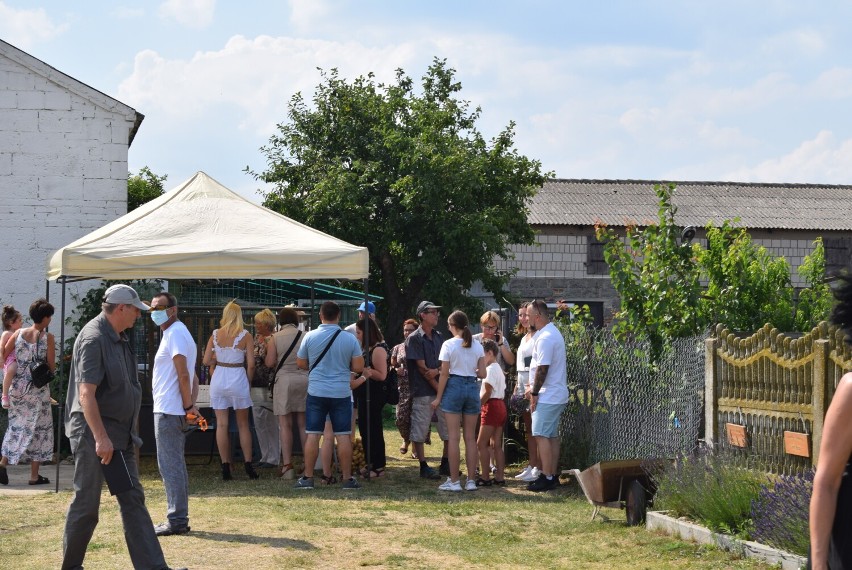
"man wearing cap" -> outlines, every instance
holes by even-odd
[[[177,318],[178,308],[175,296],[169,292],[163,291],[153,297],[151,304],[151,320],[162,330],[162,338],[153,362],[152,385],[154,421],[158,466],[163,479],[167,502],[167,522],[155,526],[156,536],[167,536],[175,534],[185,534],[190,531],[188,512],[189,483],[184,454],[187,423],[195,423],[199,413],[194,403],[197,390],[194,383],[197,346],[186,326]],[[186,418],[191,414],[192,420]]]
[[[369,316],[375,322],[375,318],[376,308],[374,302],[367,301],[366,303],[362,302],[358,308],[358,322]],[[357,336],[356,329],[357,322],[349,325],[343,330],[350,333],[355,336]]]
[[[417,457],[420,461],[420,476],[429,479],[440,479],[440,474],[430,467],[425,460],[424,444],[429,433],[433,411],[431,404],[437,394],[440,363],[438,358],[444,339],[440,332],[434,329],[438,325],[440,307],[428,301],[422,301],[417,308],[417,314],[421,324],[418,329],[409,335],[405,342],[407,366],[412,404],[410,438]],[[448,439],[448,433],[443,413],[438,409],[438,429],[441,439],[446,443]]]
[[[149,309],[130,286],[112,285],[106,292],[101,313],[82,328],[74,344],[70,372],[65,423],[75,461],[73,484],[75,493],[68,510],[64,532],[62,569],[82,569],[86,551],[98,521],[101,494],[104,477],[102,467],[114,461],[124,463],[132,486],[116,495],[123,522],[125,539],[134,568],[159,569],[167,568],[149,513],[144,502],[144,492],[140,484],[134,447],[143,444],[136,430],[140,410],[142,389],[137,377],[136,357],[125,331],[133,326],[142,312]]]

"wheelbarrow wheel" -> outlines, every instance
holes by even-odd
[[[645,488],[639,480],[634,479],[628,485],[625,504],[626,516],[628,526],[636,526],[641,524],[645,521],[647,509],[647,494]]]

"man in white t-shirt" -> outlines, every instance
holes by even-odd
[[[189,413],[197,418],[200,414],[194,403],[197,392],[197,384],[195,373],[197,346],[187,328],[177,317],[178,310],[175,296],[167,292],[159,292],[151,301],[151,319],[162,330],[162,338],[154,359],[152,381],[154,424],[157,452],[158,466],[163,479],[167,502],[167,522],[155,526],[155,532],[159,537],[190,532],[188,510],[189,481],[184,456],[186,429]]]
[[[535,332],[533,339],[534,345],[529,375],[530,381],[529,393],[532,416],[532,434],[536,439],[541,465],[541,473],[538,479],[529,483],[528,489],[536,492],[552,490],[559,484],[556,472],[559,458],[560,442],[558,431],[561,415],[569,399],[567,380],[566,355],[564,337],[550,321],[547,304],[541,300],[535,300],[528,306],[529,328]]]

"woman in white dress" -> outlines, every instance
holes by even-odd
[[[259,477],[252,465],[252,439],[249,423],[249,410],[252,406],[249,378],[253,377],[255,364],[253,352],[253,338],[244,327],[241,308],[233,300],[225,306],[219,329],[214,330],[207,344],[203,361],[204,365],[211,366],[210,394],[211,404],[216,416],[216,438],[222,464],[222,480],[232,480],[229,423],[229,408],[233,408],[235,412],[245,471],[251,480]]]

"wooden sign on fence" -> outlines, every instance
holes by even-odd
[[[785,452],[788,454],[804,457],[810,457],[810,439],[807,433],[784,431],[784,440]]]
[[[745,426],[731,423],[726,423],[726,428],[729,444],[736,447],[744,448],[748,446],[747,437]]]

